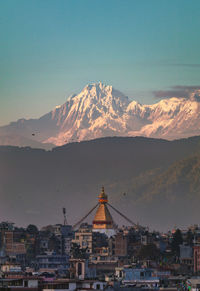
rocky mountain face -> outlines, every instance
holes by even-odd
[[[109,136],[141,136],[170,139],[182,138],[200,134],[200,89],[191,94],[190,99],[174,97],[162,100],[154,105],[142,105],[136,101],[132,101],[111,86],[107,86],[101,83],[87,85],[79,94],[69,97],[65,103],[38,119],[31,119],[29,120],[21,119],[6,126],[0,127],[0,144],[4,145],[9,144],[23,146],[27,145],[32,146],[49,148],[53,145],[62,145],[70,142],[87,140]]]

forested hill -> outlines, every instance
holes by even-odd
[[[156,228],[163,229],[176,225],[184,225],[192,223],[198,223],[200,216],[198,207],[200,200],[199,194],[200,184],[199,174],[200,154],[200,137],[170,141],[138,137],[134,138],[115,137],[92,140],[85,142],[67,144],[49,151],[37,149],[12,147],[0,147],[0,220],[10,220],[22,225],[33,223],[40,225],[62,222],[62,207],[66,207],[69,223],[74,223],[90,209],[97,201],[97,196],[102,185],[104,185],[111,203],[129,216],[133,221]],[[125,222],[115,217],[116,222],[121,223]]]

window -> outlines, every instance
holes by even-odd
[[[82,264],[80,263],[78,263],[78,275],[81,275],[82,273]]]

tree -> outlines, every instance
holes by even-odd
[[[145,260],[143,259],[149,260],[153,260],[157,261],[160,257],[160,252],[156,246],[155,244],[146,244],[148,245],[143,245],[140,250],[138,254],[139,259]]]
[[[193,246],[194,235],[193,234],[191,231],[192,230],[188,230],[186,238],[186,241],[188,245]]]
[[[35,259],[36,251],[35,244],[27,244],[26,247],[26,261],[29,266],[34,259]]]
[[[172,251],[175,255],[180,256],[180,246],[183,242],[182,234],[180,230],[181,229],[177,229],[175,233],[173,235],[172,244],[171,242]]]
[[[29,224],[26,229],[27,233],[34,235],[36,235],[38,233],[38,229],[37,226],[33,225],[34,224]]]
[[[93,243],[92,247],[95,253],[96,249],[104,247],[108,247],[108,236],[107,238],[106,234],[98,232],[94,232],[93,234],[92,245]]]
[[[84,259],[88,258],[87,249],[88,248],[80,248],[80,246],[78,244],[74,243],[73,242],[71,248],[70,252],[72,257],[76,259]]]
[[[53,234],[52,234],[50,238],[49,237],[48,247],[50,251],[52,251],[57,254],[62,254],[62,251],[60,247],[61,246],[61,242],[60,239]]]

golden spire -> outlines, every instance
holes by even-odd
[[[106,194],[105,195],[104,187],[102,187],[102,190],[98,197],[99,199],[99,205],[97,210],[95,216],[93,223],[93,229],[113,229],[113,220],[111,215],[107,207],[108,198]]]
[[[105,195],[104,186],[102,186],[102,190],[98,197],[99,199],[99,203],[107,203],[108,202],[108,198],[106,194]]]

